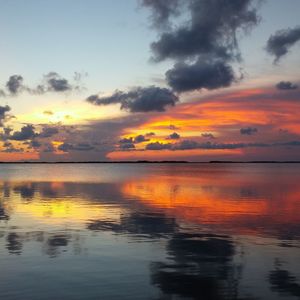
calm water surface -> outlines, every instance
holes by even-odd
[[[46,165],[0,165],[0,299],[50,300],[73,299],[224,299],[300,299],[300,165],[293,164],[102,164]]]

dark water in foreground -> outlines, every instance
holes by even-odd
[[[98,164],[69,165],[0,165],[0,299],[50,300],[73,299],[243,299],[300,299],[300,165],[286,164],[126,164],[119,165]]]

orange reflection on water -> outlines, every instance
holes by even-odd
[[[273,227],[279,228],[287,224],[288,226],[300,224],[300,189],[293,185],[282,186],[280,183],[280,176],[276,179],[276,173],[273,179],[267,180],[258,176],[249,175],[245,177],[241,174],[237,174],[234,176],[227,176],[224,174],[212,175],[197,173],[195,177],[181,175],[176,175],[176,171],[171,175],[167,175],[150,177],[139,180],[127,182],[123,187],[123,193],[130,197],[138,199],[148,206],[165,210],[169,214],[188,222],[202,224],[211,224],[225,227],[238,233],[257,233]]]

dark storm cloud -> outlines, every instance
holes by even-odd
[[[170,134],[167,139],[174,139],[172,140],[180,139],[180,135],[178,133],[174,132],[175,133]]]
[[[178,98],[173,92],[166,88],[162,88],[154,86],[148,87],[138,87],[133,89],[128,92],[116,91],[113,95],[106,97],[102,97],[95,95],[89,96],[86,100],[91,103],[95,105],[106,105],[120,103],[121,105],[121,110],[124,110],[135,113],[136,112],[149,112],[153,111],[160,112],[165,111],[167,106],[174,106],[178,99]]]
[[[144,6],[151,8],[153,15],[153,20],[161,24],[170,22],[170,16],[176,18],[177,14],[181,13],[180,17],[184,18],[190,16],[188,20],[178,25],[174,26],[163,27],[159,39],[151,44],[151,48],[154,55],[153,59],[158,62],[163,60],[170,59],[177,61],[173,69],[169,70],[166,74],[167,82],[175,91],[180,92],[204,88],[213,89],[230,86],[235,80],[235,75],[230,64],[234,61],[239,61],[241,57],[239,49],[237,34],[242,31],[249,32],[252,27],[258,24],[259,20],[257,9],[259,1],[251,0],[241,0],[237,1],[227,0],[188,0],[186,1],[176,1],[171,5],[168,1],[162,5],[156,1],[143,1]],[[196,61],[196,63],[190,63],[191,60]],[[177,7],[181,4],[180,11]]]
[[[236,80],[234,72],[231,66],[224,61],[220,60],[214,62],[198,60],[196,63],[190,65],[185,63],[178,63],[170,70],[166,72],[166,78],[169,85],[174,91],[179,92],[183,92],[200,89],[204,88],[210,90],[229,86]]]
[[[5,106],[0,106],[0,127],[3,127],[3,123],[5,120],[7,116],[7,112],[8,112],[12,109],[7,105]]]
[[[289,52],[290,48],[300,41],[300,26],[298,26],[292,29],[291,28],[279,30],[274,33],[276,34],[271,35],[267,42],[267,44],[266,48],[267,52],[274,56],[275,56],[274,63],[276,63],[284,56]]]
[[[32,125],[25,125],[27,126],[23,126],[20,131],[15,131],[9,138],[10,140],[14,140],[19,141],[28,140],[33,138],[37,136],[37,135],[35,132],[35,127]]]
[[[216,137],[211,133],[203,133],[200,135],[204,138],[214,139]]]
[[[276,88],[279,90],[293,90],[298,88],[298,85],[291,83],[293,82],[287,81],[283,81],[279,82],[277,85],[276,83]]]
[[[9,77],[9,79],[6,84],[6,87],[10,93],[10,94],[15,95],[17,95],[23,87],[23,77],[20,75],[13,75]]]
[[[249,127],[245,128],[241,128],[240,130],[240,134],[245,135],[252,135],[257,133],[258,131],[258,129],[256,128]]]

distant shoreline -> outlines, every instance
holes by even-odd
[[[139,161],[81,161],[83,162],[77,161],[56,161],[52,162],[42,161],[24,161],[6,162],[0,161],[0,164],[281,164],[288,163],[299,164],[300,162],[300,161],[212,161],[204,162],[196,161],[198,162],[186,161],[146,161],[143,160]]]

